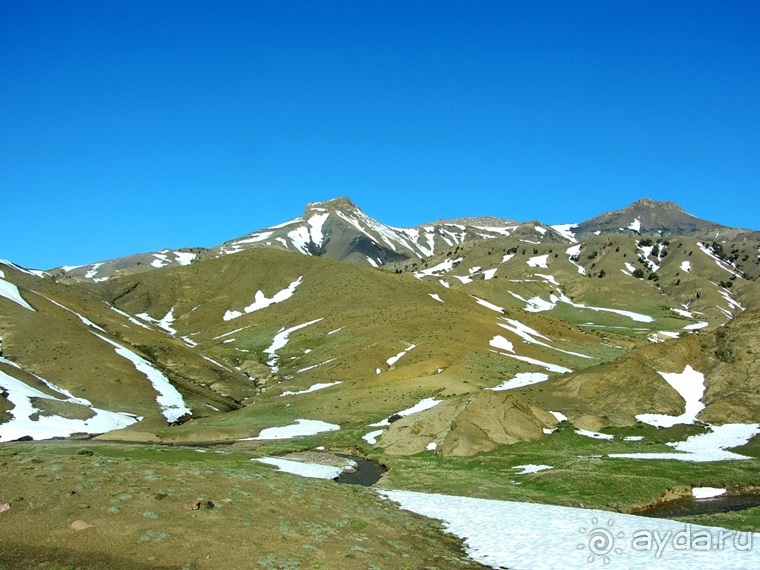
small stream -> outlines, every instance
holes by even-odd
[[[359,485],[368,487],[374,485],[388,469],[374,461],[365,459],[358,456],[340,454],[340,456],[353,461],[356,463],[356,468],[349,471],[343,471],[336,480],[339,483]]]
[[[760,506],[760,496],[739,495],[735,496],[724,496],[712,498],[686,500],[673,502],[638,513],[638,515],[656,518],[671,518],[697,515],[739,511],[753,507]]]

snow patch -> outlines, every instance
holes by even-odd
[[[487,388],[494,391],[502,391],[531,385],[543,382],[549,379],[548,375],[544,373],[528,372],[520,372],[515,375],[513,379],[507,380],[492,388]]]
[[[66,437],[74,433],[98,434],[126,427],[142,419],[130,414],[109,411],[94,407],[88,400],[74,396],[69,392],[38,376],[33,375],[51,390],[58,393],[60,397],[51,396],[19,380],[0,370],[0,388],[7,393],[6,398],[14,407],[8,412],[11,416],[10,420],[0,424],[0,442],[12,441],[28,435],[35,440],[49,439],[57,437]],[[31,399],[41,399],[68,402],[89,408],[94,416],[85,420],[68,419],[55,415],[38,416],[34,421],[30,418],[38,412]],[[18,369],[19,365],[0,357],[0,362]]]
[[[396,490],[378,490],[380,495],[400,504],[401,508],[444,522],[445,529],[464,540],[468,555],[480,563],[492,568],[510,568],[539,570],[596,567],[593,562],[608,570],[650,569],[655,570],[726,570],[730,568],[748,568],[760,566],[760,551],[746,547],[760,540],[760,533],[738,533],[720,528],[689,524],[665,519],[648,518],[600,510],[494,500]],[[711,544],[706,548],[682,548],[674,539],[687,533],[692,537],[709,538]],[[640,537],[644,528],[650,543],[634,541],[636,536]],[[656,545],[653,536],[661,540],[662,544]],[[605,551],[598,550],[601,543]]]
[[[26,309],[31,311],[36,312],[34,308],[26,302],[20,293],[16,285],[9,282],[4,279],[0,278],[0,296],[4,297],[16,303]]]
[[[393,366],[399,359],[414,348],[417,346],[415,344],[411,344],[404,350],[400,352],[396,355],[387,359],[386,362],[389,367]]]
[[[694,424],[697,416],[705,407],[701,400],[705,392],[704,375],[687,365],[682,373],[670,373],[658,372],[666,381],[685,401],[685,412],[678,416],[671,416],[663,414],[642,414],[636,415],[636,419],[645,423],[659,427],[671,427],[678,424]]]
[[[336,478],[347,468],[352,467],[352,463],[348,463],[342,467],[317,464],[290,460],[274,457],[263,457],[250,460],[278,467],[280,471],[305,477],[331,480]]]
[[[727,490],[722,488],[706,487],[692,487],[692,496],[696,499],[701,499],[718,497],[726,494]]]
[[[299,276],[297,280],[292,282],[284,289],[277,292],[271,298],[267,298],[261,290],[257,291],[254,297],[254,302],[243,309],[242,313],[238,311],[226,311],[223,317],[223,321],[228,321],[253,312],[269,307],[270,305],[280,303],[292,297],[296,289],[302,283],[302,276]]]
[[[287,343],[289,339],[289,335],[293,332],[301,329],[323,320],[322,317],[314,320],[298,325],[286,329],[282,328],[274,337],[272,342],[268,348],[264,350],[264,353],[269,354],[270,357],[267,363],[273,373],[279,372],[279,367],[277,364],[279,357],[276,353],[276,351],[284,347]]]
[[[304,390],[298,391],[286,391],[280,394],[281,397],[293,395],[297,395],[309,393],[336,385],[341,384],[341,380],[329,383],[319,383],[315,384]]]
[[[242,439],[239,441],[264,440],[273,440],[288,439],[339,430],[340,426],[335,424],[331,424],[320,420],[297,419],[294,424],[278,427],[266,428],[261,431],[258,436]]]
[[[538,267],[539,268],[548,269],[548,254],[544,255],[536,256],[529,258],[526,262],[528,266],[534,268]]]
[[[443,401],[430,397],[422,400],[413,406],[392,415],[397,416],[405,417],[435,407]],[[379,422],[369,425],[372,427],[381,427],[390,425],[389,417]]]
[[[546,465],[527,464],[523,465],[512,466],[512,469],[520,469],[521,471],[515,473],[515,475],[521,475],[535,473],[553,468],[553,466]]]

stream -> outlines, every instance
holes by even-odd
[[[697,515],[739,511],[753,507],[760,506],[760,496],[742,495],[695,499],[673,502],[646,510],[637,515],[658,518],[670,518]]]
[[[353,461],[357,464],[355,469],[348,471],[343,471],[337,478],[338,483],[359,485],[369,487],[375,484],[388,469],[374,461],[357,456],[339,454],[340,456]]]

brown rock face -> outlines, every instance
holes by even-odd
[[[435,407],[393,423],[379,442],[386,452],[396,455],[408,455],[424,451],[431,442],[437,444],[437,451],[443,455],[467,456],[492,449],[500,445],[537,439],[542,436],[542,428],[555,426],[558,422],[551,414],[529,403],[526,399],[509,393],[485,390],[477,394],[449,400]]]

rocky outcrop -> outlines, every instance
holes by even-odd
[[[543,429],[555,426],[558,422],[551,414],[532,404],[525,398],[505,392],[484,391],[479,393],[449,400],[424,412],[412,415],[393,423],[378,443],[388,453],[394,455],[408,455],[421,452],[435,444],[436,451],[445,456],[467,456],[493,449],[497,446],[538,439],[543,435]]]

